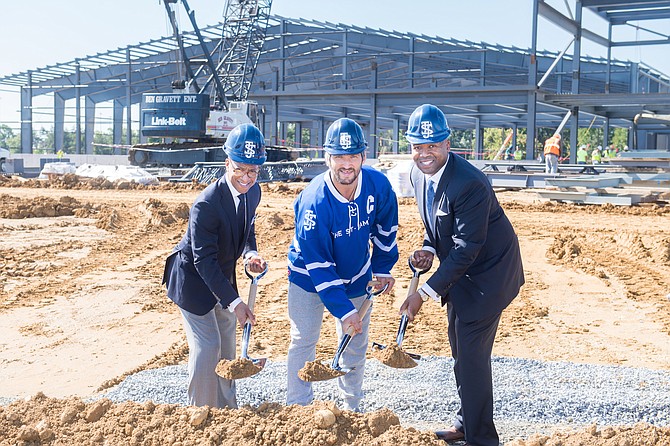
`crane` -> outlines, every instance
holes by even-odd
[[[131,164],[143,166],[186,166],[205,161],[221,161],[226,157],[221,147],[230,130],[241,123],[253,123],[259,127],[258,104],[247,99],[266,35],[272,0],[225,0],[221,37],[210,50],[196,22],[195,13],[189,6],[187,0],[162,0],[175,38],[184,71],[184,78],[172,80],[172,93],[143,93],[141,108],[141,131],[143,136],[164,139],[160,144],[137,144],[128,151]],[[182,5],[189,19],[202,54],[197,58],[190,56],[192,49],[185,46],[183,35],[176,18],[178,4]]]

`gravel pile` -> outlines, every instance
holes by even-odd
[[[495,418],[503,441],[540,432],[550,434],[554,429],[573,428],[594,423],[601,425],[628,425],[643,421],[659,426],[670,426],[670,372],[615,366],[601,366],[511,358],[493,357],[495,404]],[[366,395],[361,407],[366,412],[386,407],[394,411],[400,418],[403,425],[426,429],[450,426],[458,404],[452,370],[453,359],[441,357],[424,357],[414,369],[392,369],[373,359],[367,362],[364,388]],[[129,377],[125,381],[101,396],[117,402],[128,400],[186,404],[185,393],[187,378],[186,366],[179,365],[141,372]],[[256,406],[265,401],[284,403],[285,399],[286,363],[269,361],[264,370],[252,378],[237,380],[238,404]],[[316,399],[332,400],[341,405],[335,380],[314,383]]]

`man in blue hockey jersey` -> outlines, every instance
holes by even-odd
[[[361,127],[351,119],[343,118],[334,122],[328,129],[324,145],[329,170],[314,178],[295,201],[295,236],[289,249],[288,259],[289,275],[288,306],[291,329],[291,341],[288,352],[287,404],[308,405],[313,399],[312,385],[298,378],[298,371],[309,361],[314,361],[325,307],[335,318],[339,339],[351,325],[355,333],[341,358],[341,366],[355,369],[339,378],[338,382],[344,401],[345,409],[358,411],[363,394],[362,387],[371,310],[362,319],[357,312],[366,296],[366,286],[373,276],[382,287],[388,284],[387,294],[395,283],[390,271],[398,259],[396,237],[398,222],[398,206],[396,196],[384,174],[364,164],[367,145]]]

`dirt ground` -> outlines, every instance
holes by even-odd
[[[82,181],[69,176],[53,181],[0,179],[0,397],[21,397],[19,401],[0,408],[0,445],[21,444],[257,444],[338,444],[419,445],[440,444],[432,433],[401,427],[396,416],[387,410],[366,414],[340,413],[336,407],[320,402],[306,408],[269,404],[233,411],[135,403],[113,404],[107,400],[87,404],[84,399],[116,384],[131,372],[183,362],[188,354],[179,315],[159,284],[164,259],[184,233],[190,204],[202,187],[194,184],[164,184],[146,187],[98,181]],[[500,356],[670,369],[670,207],[653,204],[632,207],[588,206],[541,202],[533,191],[499,191],[498,196],[521,240],[526,282],[519,296],[503,315],[493,353]],[[256,226],[260,252],[270,263],[270,272],[259,282],[252,350],[255,355],[283,361],[288,345],[286,251],[293,234],[292,201],[305,183],[263,184],[264,197],[257,214]],[[421,243],[422,230],[413,199],[400,198],[399,244],[401,259],[393,270],[397,281],[393,294],[376,298],[370,339],[385,341],[393,340],[399,322],[398,307],[406,295],[411,275],[406,260]],[[670,445],[670,429],[641,424],[631,427],[598,427],[514,441],[512,445]],[[420,318],[409,326],[403,347],[426,355],[449,356],[444,311],[432,302],[424,306]],[[317,355],[325,359],[333,355],[336,344],[331,317],[326,318]],[[249,281],[241,272],[240,279],[245,297]]]

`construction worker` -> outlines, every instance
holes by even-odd
[[[556,134],[548,138],[545,142],[544,148],[545,162],[545,172],[547,173],[556,174],[558,169],[558,158],[560,155],[560,144],[561,138],[560,134]]]
[[[601,155],[600,151],[598,147],[597,147],[595,148],[594,148],[591,154],[592,164],[600,164],[601,162]]]
[[[518,161],[522,161],[524,158],[524,154],[522,149],[518,148],[517,148],[514,153],[514,160]]]
[[[616,157],[618,152],[617,148],[612,144],[609,149],[608,154],[610,159],[612,159]]]
[[[604,160],[609,158],[607,150],[602,148],[600,145],[596,147],[599,153],[600,151],[602,160]]]
[[[588,159],[588,153],[585,146],[583,145],[579,147],[579,148],[576,155],[577,159],[577,164],[586,164]]]

